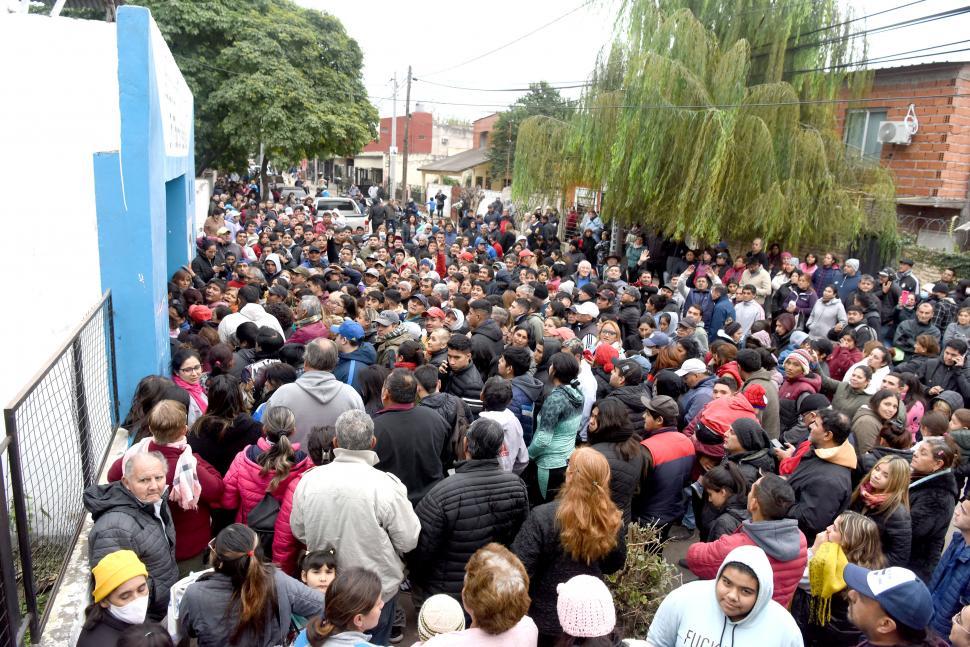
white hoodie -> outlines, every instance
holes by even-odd
[[[487,418],[493,420],[503,427],[505,434],[505,445],[498,458],[499,463],[504,471],[510,472],[521,473],[529,462],[528,450],[524,442],[522,425],[511,410],[505,409],[500,411],[483,411],[479,414],[479,418]]]
[[[695,581],[688,583],[673,591],[663,600],[650,627],[646,642],[651,647],[715,647],[802,647],[803,641],[797,625],[786,609],[773,600],[773,572],[763,549],[755,546],[740,546],[729,553],[719,569],[716,580]],[[726,563],[739,562],[751,567],[760,582],[755,604],[748,616],[737,622],[731,621],[722,611],[715,596],[715,585]]]

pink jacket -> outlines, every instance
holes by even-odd
[[[238,453],[231,464],[223,480],[225,487],[222,498],[222,507],[226,509],[237,509],[235,523],[246,523],[246,516],[264,497],[270,482],[275,475],[275,471],[269,471],[265,475],[261,474],[262,467],[255,459],[270,448],[270,444],[262,437],[255,445],[249,445]],[[280,483],[273,496],[281,501],[290,482],[312,467],[313,463],[305,453],[299,450],[298,445],[294,445],[296,452],[296,461],[287,477]],[[276,524],[279,526],[279,515]]]
[[[689,547],[686,557],[688,568],[701,579],[714,579],[725,557],[735,548],[746,545],[754,545],[763,549],[768,557],[774,576],[774,588],[773,599],[787,609],[805,569],[807,561],[807,544],[805,536],[798,528],[797,520],[791,519],[757,522],[744,521],[735,533],[722,536],[714,542],[696,543]]]
[[[295,491],[306,470],[290,480],[284,493],[274,530],[273,551],[272,560],[284,572],[299,579],[300,575],[297,571],[297,556],[304,545],[294,537],[290,525],[290,519]]]

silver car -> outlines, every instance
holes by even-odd
[[[355,229],[359,227],[367,228],[367,216],[361,212],[358,204],[352,199],[348,197],[317,197],[315,205],[315,210],[318,215],[324,211],[337,211],[344,223]]]

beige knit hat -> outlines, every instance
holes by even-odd
[[[600,637],[609,635],[614,629],[616,622],[615,609],[611,593],[600,579],[587,575],[578,575],[563,583],[557,585],[558,596],[557,605],[558,616],[564,633],[572,637]]]
[[[421,607],[418,619],[418,636],[421,641],[426,641],[439,634],[465,630],[465,619],[464,612],[460,604],[453,598],[444,594],[437,594],[428,598]]]

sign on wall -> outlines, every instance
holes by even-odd
[[[192,95],[171,53],[154,21],[150,21],[151,29],[152,52],[155,63],[156,79],[162,122],[162,131],[166,155],[173,157],[187,156],[190,139],[190,126],[192,122]]]

